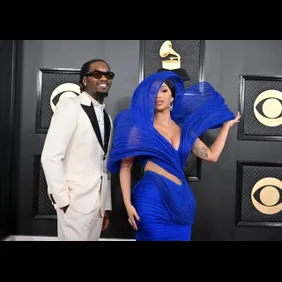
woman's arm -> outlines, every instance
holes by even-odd
[[[131,191],[131,169],[133,165],[135,157],[128,157],[130,158],[123,159],[121,163],[119,177],[120,175],[120,181],[123,198],[125,206],[131,204],[131,195],[130,197]]]
[[[218,159],[221,154],[226,142],[227,137],[229,132],[229,130],[234,124],[239,122],[240,117],[241,117],[239,113],[238,113],[234,120],[230,121],[224,123],[214,143],[208,148],[198,137],[196,140],[192,148],[192,152],[198,157],[206,161],[211,162],[217,162]]]
[[[135,219],[139,221],[140,221],[140,218],[131,202],[131,169],[134,162],[135,157],[128,157],[130,158],[123,159],[121,163],[120,171],[119,175],[120,177],[120,181],[123,198],[124,204],[128,214],[129,220],[130,223],[135,230],[137,230],[138,229],[136,224]]]
[[[224,147],[228,134],[230,126],[228,124],[224,124],[220,132],[215,141],[209,149],[198,137],[196,140],[192,148],[192,152],[198,157],[206,161],[211,162],[217,162],[218,159]]]

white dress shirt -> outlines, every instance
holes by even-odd
[[[105,103],[101,104],[97,101],[90,95],[87,93],[91,100],[92,104],[93,104],[96,115],[98,122],[100,130],[102,141],[104,145],[104,115]]]

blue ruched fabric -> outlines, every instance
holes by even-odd
[[[136,234],[136,240],[189,241],[191,234],[191,226],[194,220],[195,212],[195,200],[184,173],[184,168],[194,142],[201,134],[210,129],[221,127],[224,122],[234,119],[234,115],[226,105],[223,97],[207,82],[200,82],[186,89],[181,78],[171,71],[165,71],[150,75],[141,82],[133,94],[130,107],[118,114],[114,122],[114,135],[113,144],[108,163],[108,170],[114,174],[119,172],[121,160],[131,156],[136,156],[135,161],[141,161],[144,166],[149,159],[178,178],[182,182],[181,186],[154,172],[146,171],[143,177],[132,190],[132,203],[135,207],[141,219],[138,223],[138,230]],[[159,133],[154,127],[154,116],[156,96],[161,86],[167,78],[174,82],[176,93],[171,118],[181,127],[181,139],[179,148],[175,149],[168,140]]]

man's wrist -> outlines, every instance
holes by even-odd
[[[105,216],[109,217],[111,211],[109,210],[105,210],[104,215]]]

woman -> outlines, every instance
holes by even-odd
[[[191,151],[206,161],[215,162],[221,153],[231,126],[239,121],[240,115],[235,117],[225,104],[222,96],[214,90],[208,82],[201,82],[185,90],[182,79],[171,71],[163,71],[149,76],[137,87],[132,98],[130,108],[122,112],[116,117],[114,125],[115,130],[113,145],[108,164],[108,168],[111,173],[119,173],[124,203],[127,211],[130,223],[136,231],[136,240],[183,241],[190,241],[191,227],[194,220],[195,210],[195,200],[192,192],[185,178],[184,169],[186,161]],[[132,166],[137,160],[142,162],[144,169],[144,175],[131,191],[131,183],[130,174]],[[208,129],[222,127],[216,140],[209,149],[198,137]]]

